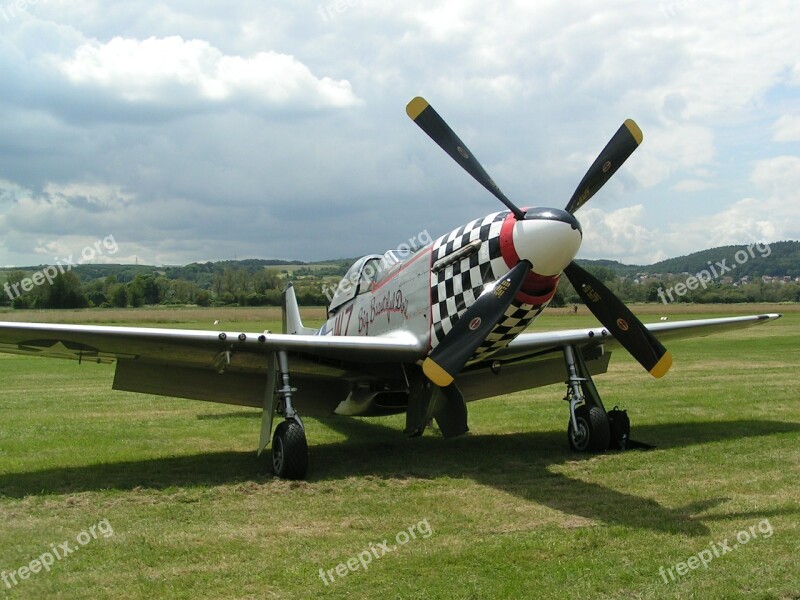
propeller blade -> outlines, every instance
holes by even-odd
[[[436,421],[444,438],[452,438],[463,434],[469,431],[468,424],[468,417],[466,404],[462,393],[454,382],[453,384],[443,388],[438,388],[441,397],[437,399],[437,405],[433,412],[433,417]]]
[[[466,146],[441,117],[426,100],[420,97],[416,97],[407,104],[406,111],[410,118],[454,160],[475,179],[503,203],[519,219],[524,219],[524,212],[506,197]]]
[[[521,286],[531,267],[527,261],[521,261],[504,276],[496,281],[493,287],[487,287],[480,296],[462,315],[455,323],[452,329],[424,361],[422,366],[424,374],[435,384],[443,388],[450,385],[472,355],[501,318]]]
[[[577,292],[594,315],[602,324],[638,362],[656,378],[662,377],[672,365],[672,355],[627,307],[624,303],[596,278],[572,261],[564,271]]]
[[[583,178],[569,201],[565,209],[568,213],[573,213],[583,206],[588,200],[596,194],[641,143],[643,139],[643,135],[637,124],[632,119],[627,119],[600,153]]]

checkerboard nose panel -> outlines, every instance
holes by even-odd
[[[502,211],[471,222],[434,241],[432,256],[432,264],[476,240],[483,241],[479,251],[431,275],[431,300],[432,306],[431,345],[434,349],[450,331],[457,320],[481,294],[486,286],[506,274],[510,270],[501,254],[499,239],[503,221],[509,215],[509,211]],[[503,317],[476,352],[473,362],[479,357],[483,358],[506,345],[540,313],[543,307],[526,304],[514,300]]]
[[[477,362],[489,356],[496,351],[504,347],[518,335],[524,331],[528,326],[542,311],[545,305],[533,305],[520,302],[515,299],[506,311],[503,317],[493,329],[476,351],[474,356],[467,364]]]

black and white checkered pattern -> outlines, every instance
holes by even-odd
[[[520,333],[525,330],[528,326],[542,311],[544,306],[527,304],[514,299],[507,309],[503,317],[493,329],[476,351],[473,357],[469,362],[477,362],[487,357],[496,351],[504,347]]]
[[[434,349],[452,329],[456,321],[481,294],[485,286],[506,274],[509,270],[501,254],[499,238],[503,222],[510,211],[502,211],[471,222],[435,240],[431,257],[434,263],[475,240],[483,241],[479,251],[431,275],[431,302],[432,308],[431,345]],[[542,308],[514,300],[499,323],[493,329],[479,348],[470,363],[485,358],[493,352],[505,346],[541,312]]]
[[[434,348],[449,333],[458,317],[480,296],[486,284],[490,283],[496,279],[495,270],[492,264],[492,260],[503,260],[500,253],[499,240],[500,229],[508,211],[490,214],[482,219],[478,219],[441,237],[434,242],[432,257],[434,263],[471,242],[477,240],[483,241],[479,251],[435,273],[431,272],[431,297],[432,311],[431,344]]]

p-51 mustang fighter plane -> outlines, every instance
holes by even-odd
[[[301,413],[314,416],[375,416],[406,412],[406,434],[419,437],[434,418],[445,438],[467,433],[467,402],[565,381],[569,406],[568,442],[575,451],[603,451],[625,440],[612,439],[608,416],[591,378],[607,371],[611,350],[622,345],[652,376],[662,377],[671,366],[672,356],[657,339],[697,336],[765,322],[781,316],[772,314],[643,325],[609,289],[573,261],[582,242],[582,227],[573,214],[597,192],[641,143],[643,134],[631,119],[624,122],[591,166],[564,208],[519,208],[504,195],[460,139],[424,99],[417,97],[407,105],[407,114],[462,167],[506,206],[505,210],[473,220],[404,257],[395,252],[365,256],[353,264],[332,299],[326,323],[318,330],[303,326],[292,285],[284,291],[282,334],[22,323],[0,323],[0,351],[99,362],[116,362],[114,389],[263,408],[259,453],[269,445],[275,414],[283,418],[272,435],[272,463],[276,475],[286,478],[304,478],[309,458]],[[545,332],[525,332],[551,301],[561,275],[565,275],[603,327]]]

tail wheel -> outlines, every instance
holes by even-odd
[[[308,449],[304,428],[296,420],[287,420],[280,423],[276,429],[273,437],[272,454],[273,469],[276,476],[285,479],[303,479],[306,475],[308,463]]]
[[[604,410],[598,406],[589,406],[584,404],[575,410],[577,425],[577,432],[573,427],[571,419],[568,428],[568,439],[571,450],[579,452],[603,452],[609,449],[610,443],[610,426],[608,418]]]

